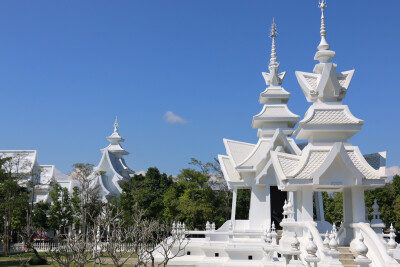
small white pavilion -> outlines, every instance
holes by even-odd
[[[382,231],[385,226],[379,218],[379,207],[375,202],[373,215],[375,219],[369,223],[366,217],[364,195],[365,190],[372,190],[385,184],[385,169],[386,153],[382,152],[363,156],[358,147],[350,143],[348,139],[361,130],[364,121],[356,118],[342,102],[348,89],[355,70],[338,72],[336,64],[331,62],[335,54],[327,43],[324,13],[327,1],[321,0],[319,6],[321,10],[321,40],[314,59],[318,61],[312,73],[296,72],[296,76],[308,102],[312,104],[294,131],[295,126],[299,120],[299,116],[291,112],[287,106],[290,95],[281,85],[286,73],[279,73],[276,49],[276,26],[274,21],[271,28],[272,47],[268,73],[262,73],[268,87],[260,95],[259,101],[263,106],[262,111],[253,117],[252,127],[258,129],[258,144],[253,144],[224,139],[227,155],[220,155],[219,159],[226,183],[233,191],[232,215],[230,220],[217,230],[213,224],[206,224],[206,231],[188,231],[189,234],[204,235],[204,238],[191,238],[183,255],[172,260],[171,264],[210,266],[364,266],[376,267],[400,266],[396,259],[400,251],[394,239],[394,230],[388,235],[384,235]],[[343,192],[344,221],[339,228],[325,221],[321,192]],[[242,189],[251,189],[251,196],[248,220],[236,220],[236,211],[237,191]],[[305,147],[299,147],[291,136],[294,132],[296,139],[309,141]],[[281,232],[276,229],[282,228]]]

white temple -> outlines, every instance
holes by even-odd
[[[51,189],[51,183],[57,180],[55,173],[55,165],[40,165],[38,162],[38,156],[36,150],[0,150],[0,157],[4,158],[8,157],[12,159],[2,167],[4,168],[12,173],[19,175],[20,179],[19,183],[23,185],[29,182],[31,187],[33,190],[33,201],[35,204],[40,201],[47,202],[51,201],[48,194]]]
[[[61,187],[66,188],[72,193],[74,187],[80,185],[69,176],[58,172],[57,176],[55,165],[39,165],[38,160],[37,150],[0,150],[0,158],[8,157],[13,158],[4,167],[13,173],[18,174],[22,177],[21,185],[32,181],[34,185],[32,194],[34,204],[41,201],[50,203],[52,201],[49,194],[52,188],[52,183],[57,182]],[[119,196],[122,191],[119,183],[124,180],[129,180],[135,173],[125,164],[124,156],[130,153],[123,149],[120,143],[125,140],[119,135],[118,130],[119,125],[117,119],[115,120],[113,133],[106,139],[111,143],[105,148],[101,149],[102,156],[100,161],[91,174],[93,179],[92,186],[97,187],[101,200],[107,202],[112,196]]]
[[[319,6],[322,12],[321,21],[321,40],[314,58],[317,62],[312,73],[296,72],[296,76],[308,102],[313,103],[295,129],[299,116],[291,112],[287,105],[290,95],[282,86],[285,72],[279,73],[275,40],[277,35],[275,22],[271,29],[272,47],[268,73],[262,73],[268,87],[260,95],[259,101],[263,106],[262,111],[253,117],[252,127],[258,129],[258,143],[253,144],[224,139],[227,155],[220,155],[219,159],[226,183],[233,191],[232,218],[217,230],[214,224],[207,223],[205,231],[188,231],[189,235],[204,235],[204,238],[191,238],[187,247],[180,257],[175,258],[169,263],[180,265],[215,266],[369,266],[373,267],[400,266],[396,259],[400,250],[394,240],[394,229],[388,236],[382,233],[385,226],[379,217],[379,207],[375,202],[372,222],[368,222],[364,200],[364,192],[385,185],[385,152],[363,156],[358,147],[350,143],[348,139],[360,131],[364,121],[356,118],[342,102],[348,90],[354,71],[337,72],[337,64],[331,62],[335,54],[327,43],[324,13],[326,2],[322,0]],[[339,228],[325,221],[321,192],[343,192],[344,219]],[[242,189],[251,189],[251,196],[248,220],[236,220],[236,209],[237,191]],[[292,138],[292,134],[296,134],[296,139],[309,141],[304,148],[300,148]],[[182,231],[185,225],[178,224],[177,229]]]
[[[119,196],[122,191],[120,183],[125,180],[129,180],[135,173],[126,165],[124,156],[130,153],[123,149],[120,143],[125,141],[119,134],[118,129],[119,126],[117,117],[114,124],[114,132],[106,139],[111,143],[105,148],[101,149],[102,155],[100,162],[94,169],[92,186],[97,186],[99,194],[103,201],[107,201],[114,196]]]

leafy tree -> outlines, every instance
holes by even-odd
[[[77,182],[78,182],[79,186],[78,185],[79,190],[74,191],[75,194],[80,193],[80,209],[79,207],[81,221],[79,224],[82,233],[87,232],[88,228],[88,223],[93,223],[92,219],[95,215],[100,213],[101,200],[99,199],[98,190],[98,185],[93,183],[98,176],[104,175],[104,172],[94,170],[94,165],[89,163],[74,163],[73,166],[73,170],[71,174],[71,178]],[[89,214],[90,214],[92,218],[89,218]]]
[[[55,183],[52,190],[49,194],[53,202],[51,207],[49,211],[49,218],[48,222],[51,229],[58,229],[60,234],[65,233],[65,228],[72,225],[73,219],[73,210],[70,199],[70,196],[67,188],[63,188],[57,183]]]
[[[343,221],[343,196],[341,192],[336,192],[332,193],[322,192],[323,204],[324,206],[325,220],[333,224],[333,223],[337,223]]]
[[[26,165],[23,161],[23,155],[14,157],[15,158],[6,157],[0,158],[0,214],[2,214],[3,223],[3,232],[2,236],[3,244],[3,251],[5,256],[9,255],[10,244],[11,240],[11,230],[21,228],[26,222],[25,218],[28,204],[28,196],[26,188],[23,187],[19,184],[23,183],[24,173],[20,170]]]
[[[145,175],[134,175],[130,180],[123,183],[122,186],[123,191],[120,197],[122,206],[124,211],[124,216],[132,218],[134,214],[141,210],[145,210],[144,217],[147,218],[155,218],[162,219],[163,217],[164,204],[163,200],[163,196],[172,183],[172,178],[163,173],[161,174],[157,168],[153,167],[148,169]]]
[[[212,188],[208,185],[209,175],[204,172],[197,171],[193,169],[183,169],[177,178],[177,182],[173,184],[171,188],[166,193],[164,196],[164,204],[166,207],[164,214],[167,220],[174,220],[183,221],[192,228],[204,228],[206,221],[215,219],[214,208],[215,201],[215,196]]]
[[[249,218],[250,202],[251,194],[251,190],[249,189],[239,189],[237,192],[236,212],[236,214],[235,218],[241,220],[248,220]]]
[[[47,215],[49,212],[50,208],[50,204],[46,202],[41,201],[37,203],[36,203],[35,207],[33,211],[32,218],[32,223],[33,227],[44,230],[48,230],[49,229],[48,224],[48,220]]]
[[[394,193],[396,196],[400,196],[400,175],[396,175],[393,177],[392,184],[393,187]]]

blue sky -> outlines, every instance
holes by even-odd
[[[217,154],[225,153],[222,137],[250,142],[257,142],[256,130],[251,127],[252,116],[258,113],[262,107],[258,102],[259,93],[266,88],[261,72],[267,70],[271,41],[267,34],[274,16],[280,34],[277,40],[278,58],[282,71],[288,71],[283,85],[292,95],[288,105],[291,110],[302,117],[309,106],[295,78],[294,70],[311,72],[315,63],[313,59],[319,40],[320,12],[317,8],[317,1],[278,1],[266,0],[236,1],[216,0],[97,1],[1,1],[0,7],[0,84],[2,109],[0,139],[0,149],[38,149],[40,164],[55,164],[57,168],[66,173],[70,172],[72,164],[78,162],[98,163],[101,155],[99,150],[109,144],[104,137],[112,133],[114,119],[117,114],[120,122],[120,133],[126,140],[123,147],[131,153],[126,159],[129,166],[137,171],[156,165],[163,173],[176,174],[186,166],[191,157],[210,162]],[[341,72],[355,67],[356,72],[344,102],[356,117],[366,120],[362,131],[350,140],[366,153],[388,150],[388,166],[400,165],[399,122],[400,109],[399,66],[400,56],[398,28],[400,24],[400,0],[379,1],[345,0],[330,0],[326,11],[327,39],[336,54],[334,60]],[[186,123],[170,123],[164,115],[169,111],[181,117]]]

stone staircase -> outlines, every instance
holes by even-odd
[[[338,250],[340,253],[339,260],[343,265],[345,267],[356,267],[358,266],[354,260],[355,258],[349,247],[344,247],[340,246],[339,245]]]

